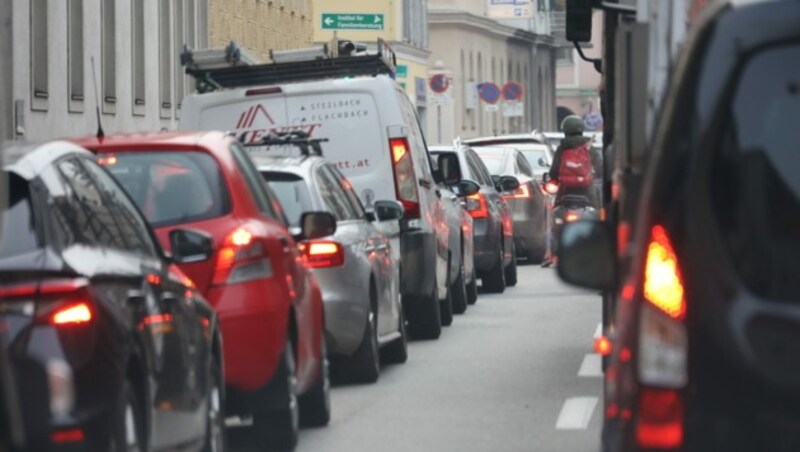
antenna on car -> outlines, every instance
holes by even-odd
[[[100,99],[98,87],[96,77],[96,68],[94,58],[92,55],[91,59],[93,82],[93,88],[96,104],[96,110],[97,124],[98,128],[96,134],[97,139],[101,139],[105,136],[104,131],[102,126],[100,106]]]

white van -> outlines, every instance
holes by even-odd
[[[448,289],[449,251],[447,245],[448,232],[439,200],[440,194],[433,177],[425,142],[413,107],[403,90],[387,73],[389,66],[380,54],[332,59],[203,70],[190,68],[186,71],[202,82],[197,87],[211,88],[211,92],[189,95],[183,102],[179,128],[187,130],[220,130],[234,132],[244,144],[256,144],[273,131],[303,130],[315,138],[328,138],[323,148],[326,160],[335,164],[350,180],[368,211],[376,200],[395,199],[404,205],[405,214],[393,239],[393,248],[400,250],[402,297],[411,335],[420,338],[437,338],[441,332],[441,310],[451,307]],[[359,75],[360,67],[374,63],[369,75]],[[343,74],[337,72],[351,63],[362,65]],[[329,63],[335,60],[342,61],[334,68]]]

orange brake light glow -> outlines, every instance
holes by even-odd
[[[652,228],[651,235],[651,240],[648,246],[646,259],[644,289],[644,297],[650,302],[672,318],[681,320],[685,317],[686,306],[684,294],[684,289],[677,258],[666,231],[662,226],[657,225]]]

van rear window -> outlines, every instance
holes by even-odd
[[[8,178],[9,188],[9,207],[0,217],[0,221],[3,222],[0,237],[0,257],[7,257],[21,254],[35,250],[39,246],[37,236],[33,205],[29,183],[18,175],[10,173]]]

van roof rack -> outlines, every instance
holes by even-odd
[[[307,132],[298,130],[293,131],[279,132],[272,132],[264,136],[262,140],[251,143],[243,144],[246,148],[261,148],[269,146],[293,146],[299,149],[303,157],[308,157],[313,155],[322,157],[323,155],[320,143],[329,142],[328,138],[311,138]]]
[[[265,85],[308,80],[362,76],[372,76],[383,74],[393,77],[396,69],[396,55],[389,45],[379,37],[377,41],[376,53],[372,54],[365,53],[352,55],[354,51],[364,50],[367,46],[354,44],[350,41],[338,41],[334,47],[336,53],[327,52],[323,55],[317,54],[312,59],[306,60],[286,59],[286,62],[250,65],[228,65],[224,67],[200,67],[184,63],[187,74],[195,78],[197,91],[201,93],[216,91],[221,89]],[[302,49],[305,53],[309,49]],[[187,49],[188,54],[193,53]]]

